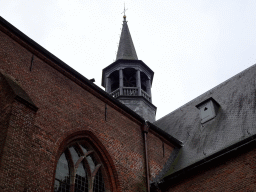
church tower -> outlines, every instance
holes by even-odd
[[[127,23],[125,14],[123,17],[123,25],[116,58],[116,61],[111,64],[103,69],[102,76],[102,86],[105,87],[105,91],[141,116],[146,120],[153,122],[155,121],[156,107],[152,103],[152,99],[151,88],[153,80],[154,72],[142,61],[138,59],[136,52]]]

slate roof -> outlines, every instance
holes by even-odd
[[[253,66],[245,70],[217,86],[174,111],[162,118],[154,122],[155,125],[174,137],[175,138],[183,142],[183,146],[179,151],[175,160],[175,162],[172,157],[172,162],[167,170],[165,166],[164,178],[169,177],[185,170],[189,167],[196,165],[201,161],[202,162],[222,153],[227,152],[227,149],[237,145],[240,141],[241,144],[251,138],[255,138],[256,132],[256,65]],[[199,110],[195,106],[211,97],[219,103],[220,107],[215,118],[204,124],[201,124],[201,119],[199,115]]]
[[[126,16],[124,16],[124,18],[122,30],[120,39],[119,44],[116,60],[121,59],[138,60],[138,59],[133,42],[129,30],[126,19]]]

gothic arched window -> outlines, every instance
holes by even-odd
[[[97,162],[96,155],[93,149],[87,146],[86,143],[80,142],[70,144],[61,155],[58,161],[56,169],[54,188],[54,192],[105,192],[105,187],[104,182],[101,170],[101,164]]]

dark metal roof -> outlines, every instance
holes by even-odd
[[[127,23],[126,18],[124,18],[122,30],[120,39],[119,44],[116,60],[121,59],[138,60],[138,59],[133,42],[129,30]]]
[[[256,86],[256,64],[212,89],[198,97],[181,107],[155,122],[153,123],[182,142],[184,146],[180,150],[178,156],[165,175],[165,177],[170,177],[181,171],[185,171],[189,167],[195,165],[199,162],[211,157],[220,152],[256,134]],[[202,125],[200,121],[199,111],[196,106],[200,103],[210,98],[211,97],[219,103],[220,107],[215,118]]]

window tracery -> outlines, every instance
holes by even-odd
[[[66,149],[61,155],[57,164],[55,178],[54,188],[54,192],[104,192],[105,190],[104,180],[102,175],[101,168],[102,165],[95,160],[95,154],[94,150],[90,150],[82,141],[78,143],[74,143],[66,148]]]

